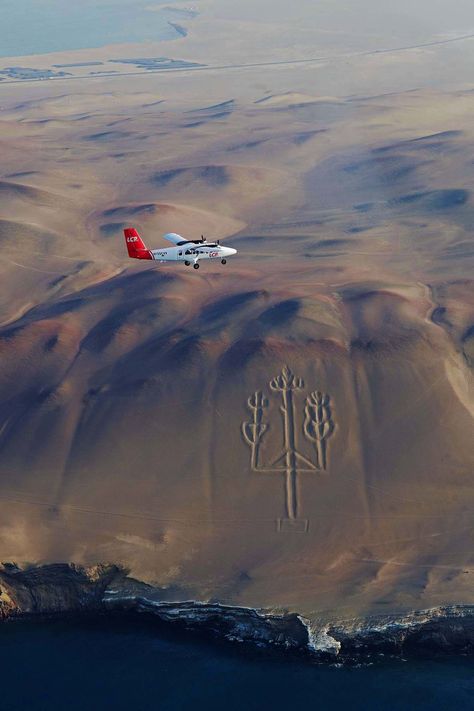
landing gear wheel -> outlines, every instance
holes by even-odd
[[[224,266],[227,262],[227,261],[225,258],[221,260],[221,262]]]
[[[199,263],[196,262],[193,266],[194,269],[199,269],[199,265],[200,267]]]
[[[189,266],[190,264],[190,262],[186,260],[185,260],[184,264],[186,265],[184,266]]]

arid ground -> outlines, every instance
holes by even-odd
[[[189,34],[156,46],[125,46],[2,60],[2,66],[46,67],[114,58],[168,57],[202,66],[156,72],[118,63],[116,76],[87,75],[91,68],[71,70],[75,76],[39,81],[0,82],[0,510],[0,560],[27,563],[62,561],[123,563],[135,577],[159,586],[164,600],[204,600],[300,612],[310,618],[341,618],[474,602],[474,203],[473,196],[474,86],[471,74],[474,44],[462,19],[444,36],[431,21],[384,37],[347,10],[342,31],[323,31],[312,15],[312,3],[301,2],[297,13],[279,3],[241,2],[237,13],[228,1],[198,3],[199,16],[181,20]],[[125,226],[136,226],[149,246],[158,248],[166,231],[221,240],[239,251],[226,265],[203,263],[198,273],[187,266],[128,261],[121,232]]]

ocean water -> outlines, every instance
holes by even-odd
[[[177,37],[176,31],[168,24],[169,20],[178,19],[168,11],[160,8],[167,3],[161,0],[0,0],[0,23],[1,29],[0,56],[4,57],[46,53],[50,52],[98,47],[114,43],[166,40]]]
[[[451,658],[427,660],[380,660],[370,666],[336,668],[318,665],[286,655],[266,652],[202,639],[147,619],[134,617],[10,622],[0,625],[0,711],[31,711],[112,709],[116,711],[183,711],[189,709],[196,711],[304,711],[406,711],[465,710],[474,709],[474,658]]]

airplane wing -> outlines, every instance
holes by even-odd
[[[168,233],[164,235],[164,239],[176,245],[180,243],[185,243],[188,241],[183,239],[183,237],[178,234],[174,233]]]

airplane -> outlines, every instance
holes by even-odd
[[[207,242],[202,235],[200,240],[187,240],[175,233],[164,234],[164,239],[172,243],[174,247],[150,250],[146,246],[135,228],[125,228],[124,233],[129,258],[164,261],[181,261],[188,267],[192,262],[194,269],[199,269],[199,260],[206,259],[220,259],[222,264],[226,264],[227,258],[237,253],[236,249],[220,245],[219,241]]]

